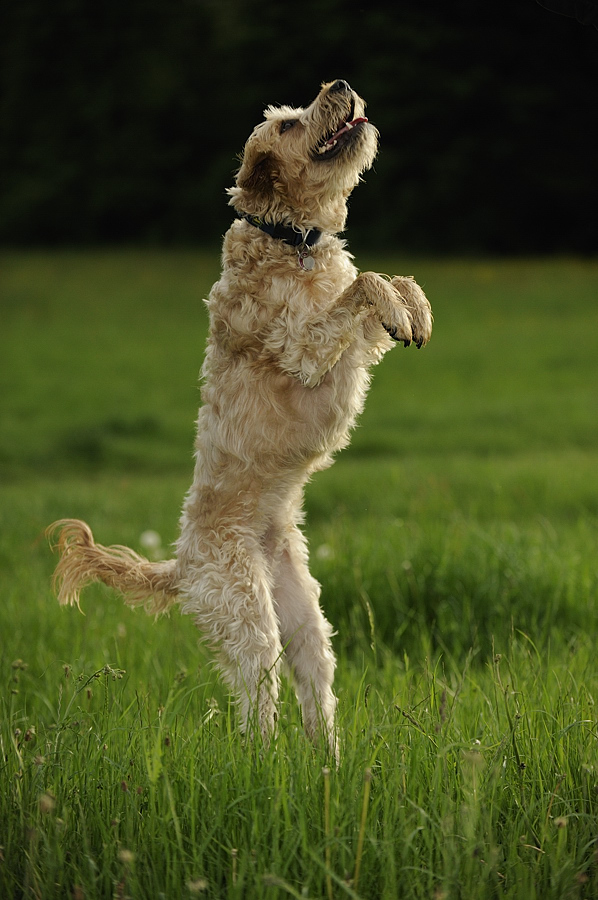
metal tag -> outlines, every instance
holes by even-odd
[[[303,269],[309,271],[313,270],[315,264],[315,260],[311,255],[308,250],[304,250],[298,253],[298,258],[299,266]]]

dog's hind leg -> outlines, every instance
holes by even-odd
[[[274,601],[286,657],[293,675],[297,696],[301,705],[305,730],[312,739],[316,739],[322,731],[333,754],[338,760],[338,753],[334,721],[337,702],[332,688],[336,663],[331,641],[332,629],[319,606],[320,586],[308,571],[306,542],[299,529],[293,529],[286,537],[282,551],[278,553],[274,576]]]
[[[269,571],[257,542],[245,533],[235,533],[234,529],[227,529],[225,534],[215,535],[213,531],[208,542],[197,539],[192,557],[186,559],[181,584],[181,602],[183,611],[192,615],[201,631],[216,654],[220,670],[238,702],[243,730],[253,735],[257,730],[267,744],[274,729],[279,688],[279,672],[282,649],[270,588]]]

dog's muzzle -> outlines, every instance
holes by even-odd
[[[326,95],[327,99],[331,95],[338,95],[338,99],[346,107],[341,111],[334,127],[328,131],[312,152],[313,160],[322,161],[327,161],[336,157],[358,138],[364,126],[368,121],[367,117],[361,116],[355,117],[355,96],[349,84],[344,80],[337,80],[329,88]],[[335,96],[335,106],[337,101]]]

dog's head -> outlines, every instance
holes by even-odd
[[[371,167],[377,151],[378,132],[364,115],[365,102],[341,79],[323,86],[318,96],[307,109],[284,107],[270,107],[264,112],[265,120],[256,127],[246,143],[235,187],[229,189],[230,203],[239,212],[260,216],[268,221],[335,232],[343,229],[347,212],[346,201],[364,171]]]

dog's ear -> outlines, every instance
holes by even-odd
[[[257,198],[264,199],[272,195],[274,188],[274,181],[276,177],[276,171],[274,161],[270,153],[262,153],[252,159],[245,159],[237,177],[237,187]]]

